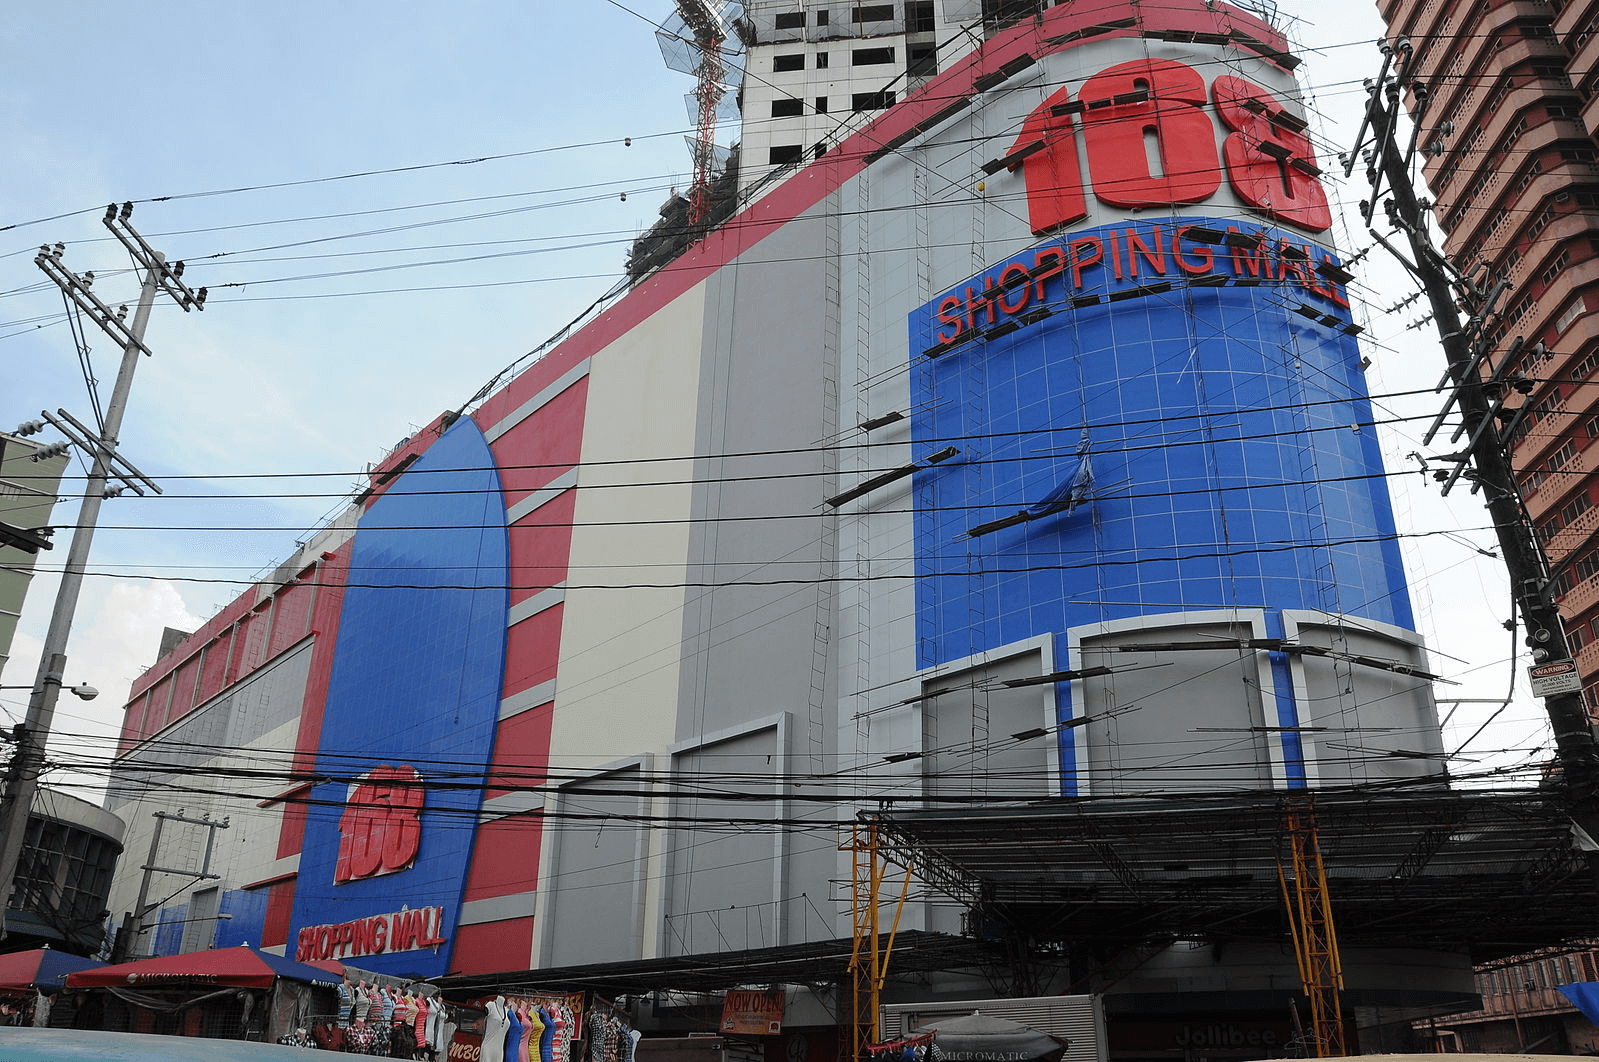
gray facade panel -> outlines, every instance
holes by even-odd
[[[690,740],[784,710],[807,716],[815,675],[811,650],[819,636],[825,645],[828,616],[818,614],[814,581],[825,576],[833,558],[824,554],[825,456],[815,450],[837,391],[824,360],[823,223],[806,219],[789,225],[710,281],[706,304],[706,349],[702,362],[697,474],[689,557],[691,582],[715,584],[691,589],[684,616],[682,678],[677,727],[679,740]]]
[[[634,766],[562,787],[545,827],[553,836],[549,853],[555,868],[546,880],[544,964],[558,966],[640,958],[642,868],[647,830],[638,820],[648,812],[647,784],[639,767]]]
[[[784,720],[770,725],[678,752],[673,758],[673,816],[702,824],[693,830],[673,829],[668,832],[666,907],[661,933],[662,954],[681,955],[780,945],[790,940],[786,923],[794,912],[785,888],[789,879],[785,831],[755,826],[751,820],[783,818],[785,808],[783,800],[751,800],[719,795],[724,792],[779,794],[786,768]]]

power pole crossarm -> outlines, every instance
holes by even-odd
[[[1421,284],[1439,334],[1453,389],[1450,400],[1458,405],[1465,435],[1470,441],[1448,483],[1463,475],[1469,459],[1473,481],[1482,488],[1535,662],[1569,662],[1571,655],[1560,616],[1549,593],[1549,562],[1522,501],[1505,440],[1494,422],[1495,405],[1514,376],[1508,363],[1520,344],[1514,342],[1491,379],[1484,379],[1486,326],[1505,288],[1496,283],[1487,291],[1452,267],[1427,238],[1426,205],[1416,194],[1410,171],[1416,137],[1402,150],[1397,139],[1401,85],[1410,86],[1416,95],[1418,129],[1427,98],[1426,87],[1413,82],[1413,47],[1403,38],[1384,48],[1383,76],[1369,84],[1366,125],[1379,135],[1365,156],[1374,193],[1361,209],[1371,225],[1385,180],[1389,197],[1382,204],[1391,223],[1404,234],[1411,253],[1405,263]],[[1595,786],[1599,781],[1599,752],[1580,689],[1544,698],[1576,820],[1591,833],[1599,824],[1599,807],[1595,807]],[[1457,292],[1471,307],[1470,319],[1462,320]]]

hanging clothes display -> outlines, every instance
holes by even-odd
[[[505,996],[497,996],[485,1004],[485,1019],[479,1058],[481,1062],[503,1062],[505,1040],[509,1025],[508,1011]]]
[[[584,1022],[590,1041],[588,1047],[588,1062],[624,1062],[631,1046],[631,1025],[623,1011],[610,1002],[596,996],[591,999],[589,1010]]]

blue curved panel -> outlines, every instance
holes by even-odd
[[[1348,312],[1331,252],[1286,230],[1204,216],[1106,224],[1041,243],[929,302],[911,316],[913,456],[922,461],[951,445],[961,452],[915,474],[918,665],[930,667],[1041,634],[1052,634],[1063,667],[1069,628],[1142,616],[1220,609],[1263,609],[1279,635],[1282,609],[1319,609],[1411,628],[1412,617],[1382,462]],[[1293,704],[1284,703],[1282,723],[1292,724]]]
[[[508,540],[499,478],[487,443],[471,417],[458,419],[363,516],[354,539],[318,754],[318,773],[338,779],[312,790],[287,953],[296,956],[305,927],[356,925],[361,932],[332,955],[373,971],[426,978],[446,973],[468,866],[472,835],[494,738],[503,679],[508,599]],[[413,768],[422,779],[420,832],[413,859],[401,869],[334,883],[350,780],[383,766]],[[397,913],[430,910],[430,916],[408,926],[406,950],[394,950]],[[373,949],[374,925],[385,921],[383,950]]]

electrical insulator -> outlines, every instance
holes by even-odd
[[[42,448],[30,455],[30,460],[36,462],[49,460],[67,453],[70,448],[70,444],[63,442],[57,442]]]

